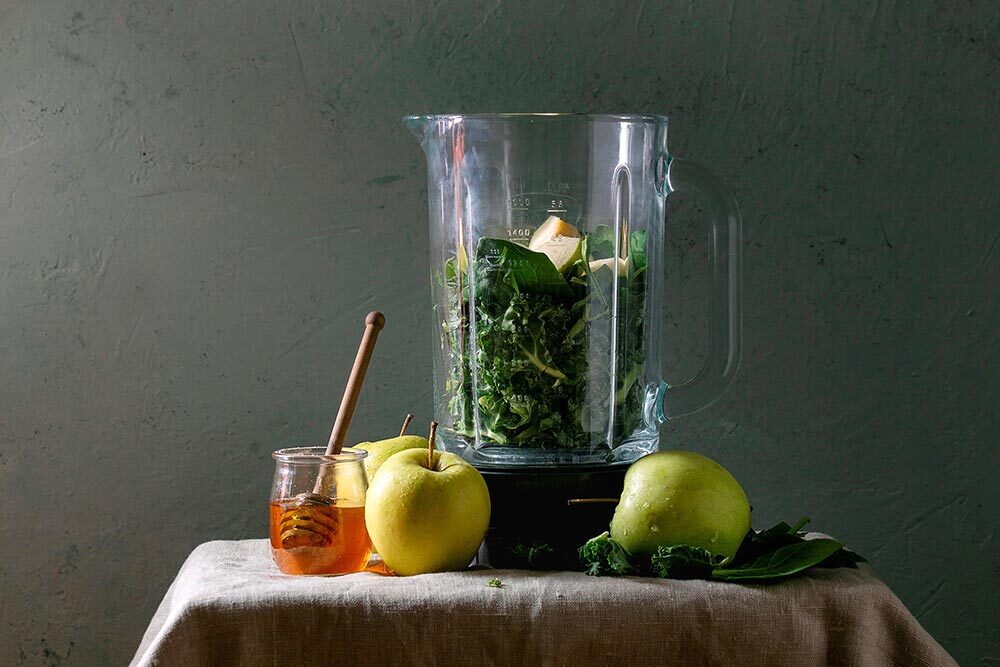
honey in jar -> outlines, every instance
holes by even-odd
[[[301,504],[298,499],[292,498],[269,503],[269,532],[273,558],[281,571],[287,574],[340,574],[359,571],[365,567],[371,554],[371,542],[366,529],[364,517],[364,505],[356,501],[334,500],[327,504]]]

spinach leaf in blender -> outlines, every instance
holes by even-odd
[[[568,283],[546,255],[508,241],[490,238],[482,238],[478,242],[474,272],[476,306],[495,314],[501,312],[516,293],[546,295],[564,299],[572,297]]]

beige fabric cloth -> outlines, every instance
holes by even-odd
[[[858,570],[821,570],[772,585],[741,585],[700,581],[591,577],[579,573],[502,570],[478,570],[407,577],[390,577],[368,572],[338,577],[297,577],[281,575],[273,564],[265,539],[234,542],[210,542],[197,547],[183,566],[147,630],[132,665],[242,665],[566,665],[955,665],[947,653],[926,633],[893,593],[865,566]],[[492,576],[502,579],[503,588],[487,587]]]

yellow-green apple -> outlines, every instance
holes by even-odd
[[[650,454],[636,461],[626,473],[623,492],[610,526],[611,537],[629,552],[636,555],[652,554],[658,547],[684,544],[705,549],[714,554],[722,554],[728,562],[736,552],[750,527],[751,511],[745,492],[737,480],[721,465],[709,458],[693,452],[674,450]]]
[[[409,449],[419,449],[426,450],[428,443],[425,437],[410,435],[400,436],[372,442],[363,442],[355,445],[355,449],[367,450],[368,455],[364,460],[365,469],[370,483],[383,463],[394,454]]]
[[[461,569],[470,563],[485,535],[490,515],[490,499],[486,484],[479,472],[460,457],[452,453],[435,451],[429,468],[427,450],[408,449],[390,456],[380,467],[368,490],[365,509],[366,525],[374,547],[388,568],[400,576]]]

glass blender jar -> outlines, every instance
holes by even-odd
[[[740,219],[735,201],[714,175],[700,166],[671,156],[667,147],[667,118],[659,115],[517,114],[407,116],[404,121],[427,155],[431,251],[430,256],[435,329],[434,372],[435,419],[441,424],[441,447],[465,457],[485,474],[492,494],[509,495],[512,512],[522,516],[537,492],[565,509],[568,495],[619,495],[626,464],[659,448],[658,427],[664,420],[699,410],[719,397],[734,378],[740,359],[739,263]],[[663,314],[665,203],[673,191],[691,191],[710,212],[710,298],[709,356],[701,371],[687,381],[672,384],[663,378],[659,353]],[[494,496],[495,521],[501,520],[507,503]]]

